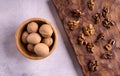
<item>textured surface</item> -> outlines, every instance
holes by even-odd
[[[60,0],[62,1],[57,0],[53,0],[53,2],[57,10],[59,16],[62,22],[68,37],[73,47],[76,54],[76,56],[80,65],[85,76],[120,76],[120,48],[119,50],[120,44],[119,46],[120,40],[120,33],[119,27],[120,29],[120,24],[119,19],[120,21],[120,14],[119,16],[120,10],[119,12],[120,4],[120,0],[95,0],[94,8],[92,11],[88,9],[87,4],[88,1],[91,1],[89,0]],[[91,36],[85,36],[87,42],[94,43],[95,45],[93,52],[94,53],[89,53],[84,45],[79,45],[77,40],[80,33],[81,32],[82,32],[83,27],[85,27],[90,24],[93,24],[95,29],[95,34]],[[107,7],[109,10],[109,12],[107,16],[109,18],[114,22],[113,26],[110,26],[112,27],[108,29],[103,26],[102,21],[104,21],[104,17],[101,16],[99,23],[95,24],[94,21],[93,16],[97,13],[101,13],[104,7]],[[77,28],[72,31],[69,29],[69,25],[68,24],[69,20],[74,20],[75,18],[71,16],[71,11],[74,9],[80,10],[83,14],[84,13],[78,20],[80,21]],[[102,54],[106,53],[108,51],[104,49],[104,47],[108,42],[110,39],[114,39],[116,43],[115,44],[110,51],[110,52],[112,55],[112,59],[103,59],[101,58]],[[89,62],[93,60],[97,60],[98,64],[98,70],[93,72],[92,73],[88,67]],[[99,34],[100,33],[102,32],[105,35],[104,40],[103,40],[96,42],[96,39]]]
[[[71,51],[73,51],[66,36],[62,26],[61,25],[60,21],[56,13],[55,9],[51,3],[47,0],[0,0],[0,76],[82,76],[82,74],[80,69],[78,66],[77,62],[75,59],[74,52]],[[47,58],[40,60],[34,61],[36,60],[30,60],[21,55],[17,49],[16,49],[14,37],[15,36],[15,32],[20,24],[27,19],[33,17],[37,17],[44,18],[50,21],[55,27],[58,33],[59,38],[58,43],[58,45],[54,52]],[[53,15],[54,13],[54,17]]]

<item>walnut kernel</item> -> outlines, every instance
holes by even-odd
[[[79,37],[78,38],[78,43],[81,45],[86,45],[87,44],[87,40],[86,42],[85,37],[83,33],[80,33]]]
[[[99,40],[104,39],[104,35],[105,37],[104,33],[100,33],[97,37],[96,42]]]
[[[92,72],[99,70],[97,69],[98,65],[98,62],[95,60],[93,60],[88,63],[88,67],[89,71],[93,71]]]
[[[88,52],[91,53],[93,53],[94,49],[94,46],[96,46],[92,43],[87,43],[86,47]]]
[[[82,16],[83,14],[80,10],[76,9],[72,9],[74,10],[71,10],[71,13],[74,18],[80,18],[81,14]]]
[[[95,3],[94,5],[95,0],[88,0],[87,3],[87,5],[88,9],[92,11],[94,8]]]
[[[109,13],[109,9],[107,7],[103,7],[102,11],[102,15],[105,19],[108,13]]]
[[[83,31],[85,35],[90,36],[95,34],[95,30],[92,24],[87,25],[89,26],[83,27]]]
[[[111,44],[107,44],[104,46],[107,51],[113,50],[112,49],[112,45]]]
[[[34,45],[32,44],[28,44],[27,47],[28,51],[33,52],[34,52]]]
[[[79,21],[77,20],[78,21],[74,20],[70,20],[68,23],[69,29],[72,30],[73,30],[78,27]]]
[[[101,14],[100,13],[96,13],[93,17],[94,21],[95,24],[99,23],[101,18]]]
[[[114,25],[113,21],[107,18],[105,18],[102,22],[103,26],[107,28],[108,29],[112,26]]]
[[[115,40],[111,39],[108,41],[108,44],[113,45],[115,44]]]
[[[113,57],[112,53],[108,52],[101,55],[102,60],[103,59],[112,59],[112,55]]]
[[[50,47],[53,43],[53,39],[50,37],[46,38],[43,38],[42,42],[46,44],[46,45]]]

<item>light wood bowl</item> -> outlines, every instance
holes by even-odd
[[[38,18],[33,18],[29,19],[22,23],[18,28],[16,32],[15,37],[16,45],[21,54],[30,59],[37,60],[45,58],[49,56],[54,50],[57,44],[58,36],[57,38],[57,33],[55,29],[52,25],[51,23],[44,19]],[[30,52],[26,49],[26,46],[23,42],[22,44],[21,37],[24,30],[25,32],[28,23],[33,22],[31,21],[37,22],[39,26],[39,27],[43,24],[48,24],[52,27],[53,31],[52,37],[54,42],[53,43],[51,47],[50,48],[50,52],[48,56],[44,57],[39,56],[34,53]]]

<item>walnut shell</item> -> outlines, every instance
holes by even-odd
[[[48,46],[50,47],[53,43],[53,40],[50,36],[49,38],[45,38],[41,41],[44,43]]]
[[[49,48],[46,44],[42,43],[37,43],[39,44],[35,45],[34,49],[35,53],[39,56],[45,57],[49,55]]]
[[[28,51],[33,52],[34,52],[34,45],[32,44],[28,44],[27,47]]]
[[[38,24],[36,22],[32,22],[28,24],[27,29],[28,33],[34,33],[38,31]]]
[[[51,37],[53,32],[53,31],[50,25],[48,24],[44,24],[40,27],[39,32],[43,37]]]
[[[33,33],[29,34],[27,38],[27,42],[31,44],[36,44],[40,42],[41,40],[41,36],[37,33]]]
[[[22,36],[21,40],[22,38],[22,42],[26,44],[27,42],[27,36],[29,35],[28,32],[24,31],[26,32],[23,32]]]

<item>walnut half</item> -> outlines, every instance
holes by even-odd
[[[100,40],[104,39],[105,36],[104,33],[100,33],[97,37],[95,42],[99,41]]]
[[[112,45],[111,44],[107,44],[103,47],[108,51],[112,50]]]
[[[87,5],[88,9],[92,11],[94,8],[94,4],[95,0],[88,0],[87,3]]]
[[[90,36],[95,34],[95,30],[92,24],[87,25],[89,26],[83,27],[83,31],[86,36]]]
[[[109,13],[109,9],[107,7],[103,7],[102,11],[102,15],[105,19],[108,13]]]
[[[83,33],[80,33],[79,37],[78,35],[78,43],[81,45],[86,45],[87,44],[87,40],[86,42],[85,37]]]
[[[104,48],[108,51],[112,50],[113,45],[115,44],[115,40],[111,39],[107,42],[109,43],[105,45]]]
[[[70,20],[68,23],[69,29],[72,30],[73,30],[78,27],[79,21],[77,20],[78,21],[74,20]]]
[[[102,60],[103,59],[112,59],[112,55],[113,57],[112,53],[108,52],[101,55]]]
[[[114,23],[111,19],[105,18],[102,22],[103,26],[107,28],[108,30],[112,25],[113,27]]]
[[[93,53],[94,49],[94,44],[92,43],[87,43],[86,47],[88,52],[91,53]]]
[[[96,13],[96,14],[92,16],[94,20],[95,25],[96,24],[99,23],[101,18],[101,14],[100,13]]]
[[[114,45],[115,44],[115,40],[111,39],[108,41],[109,44]]]
[[[92,71],[93,72],[98,70],[98,62],[96,60],[92,60],[88,63],[88,67],[89,71]]]
[[[72,9],[74,10],[71,10],[72,17],[77,18],[77,19],[81,17],[80,16],[83,14],[80,10],[76,9]]]

